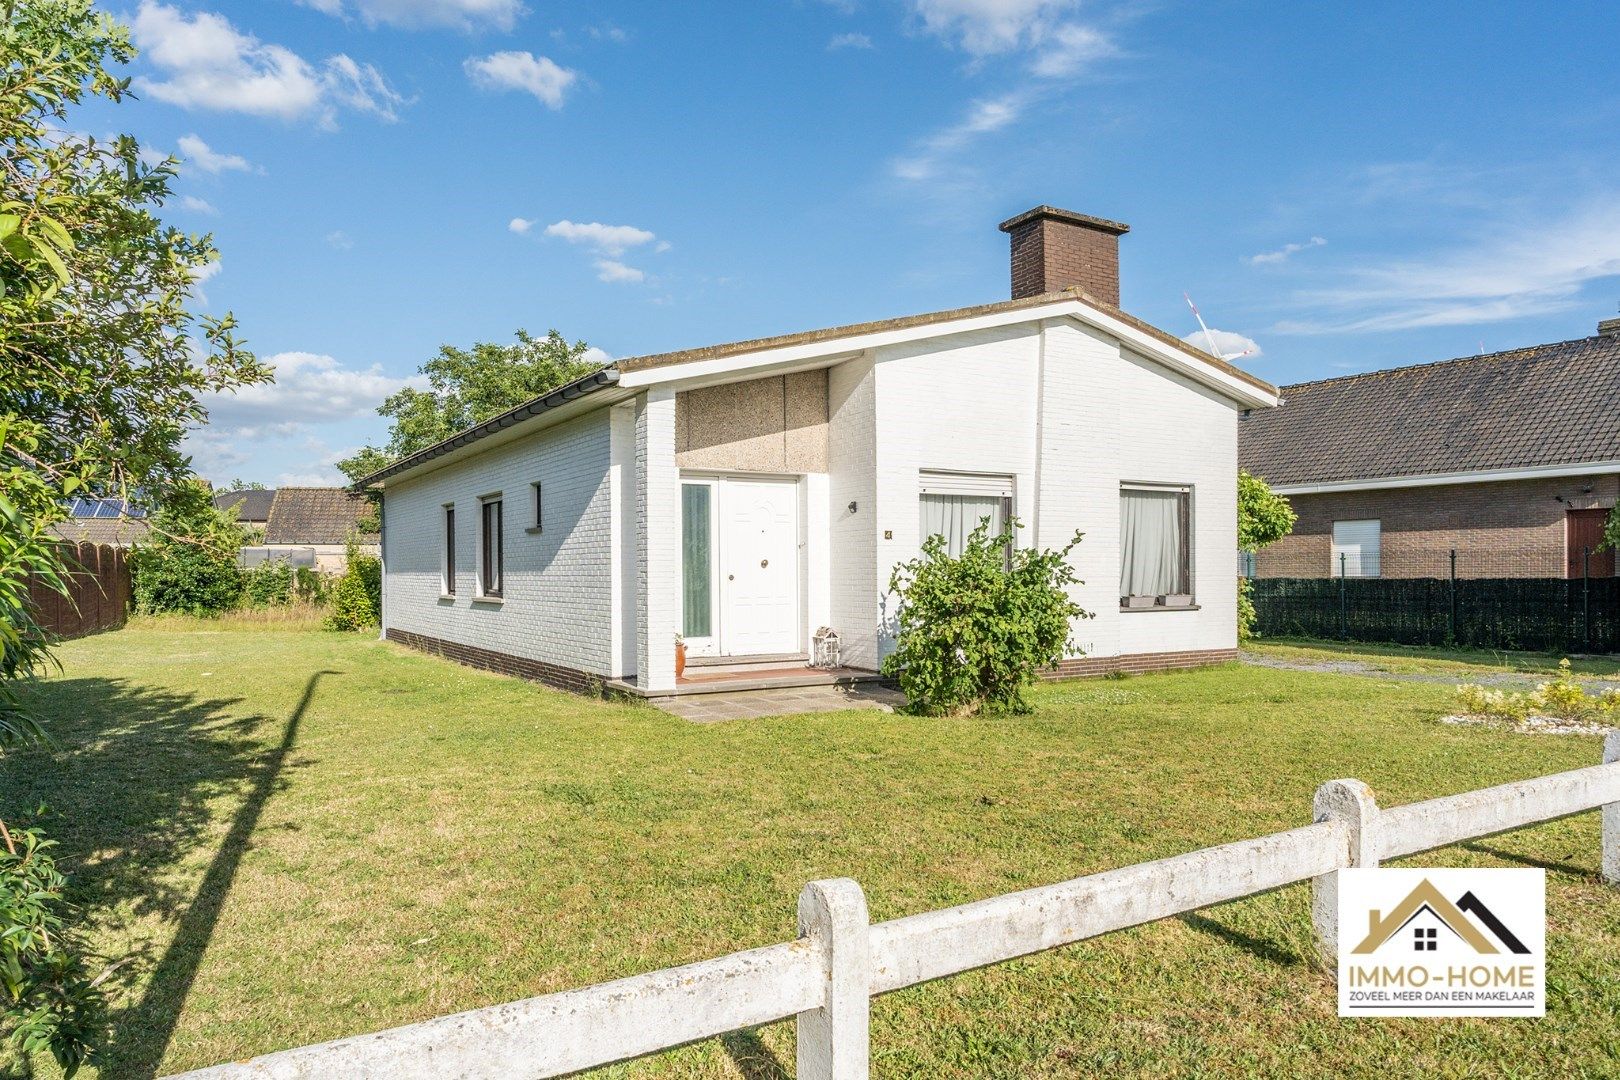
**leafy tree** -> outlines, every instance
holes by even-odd
[[[337,466],[354,481],[398,460],[593,371],[599,366],[584,358],[588,347],[581,340],[570,344],[555,329],[539,340],[520,329],[513,344],[475,343],[469,351],[445,344],[436,356],[418,369],[430,384],[426,390],[407,387],[388,397],[377,412],[392,419],[389,443],[384,447],[367,446]]]
[[[1279,540],[1291,532],[1297,520],[1297,516],[1287,499],[1273,492],[1267,482],[1241,469],[1238,476],[1238,546],[1241,551],[1252,552]],[[1255,636],[1256,613],[1252,602],[1252,582],[1240,578],[1238,598],[1238,631],[1240,640],[1249,640]]]
[[[144,504],[159,505],[190,476],[190,464],[179,446],[185,429],[204,420],[203,394],[269,379],[271,374],[235,338],[232,317],[200,318],[187,309],[198,275],[217,258],[211,239],[170,229],[157,217],[176,174],[174,160],[148,166],[131,136],[103,140],[75,134],[68,114],[89,96],[120,103],[129,93],[129,81],[108,69],[134,58],[127,29],[83,0],[0,0],[0,650],[0,747],[41,736],[20,689],[50,658],[50,640],[28,612],[29,578],[66,593],[64,553],[48,531],[70,495],[139,495]],[[0,1028],[29,1050],[49,1049],[68,1073],[92,1055],[99,996],[70,927],[52,922],[29,903],[49,904],[61,887],[54,878],[18,879],[15,874],[42,872],[38,834],[21,865],[6,848],[0,920]],[[27,958],[6,951],[39,943]]]
[[[244,540],[233,510],[220,511],[213,504],[210,490],[199,481],[174,491],[168,504],[151,519],[152,539],[137,546],[130,556],[133,598],[137,609],[147,614],[178,613],[200,616],[218,615],[235,607],[243,597],[244,579],[236,561]]]
[[[990,536],[988,517],[969,535],[961,556],[950,556],[943,535],[926,539],[920,557],[894,567],[889,589],[900,598],[895,651],[883,661],[883,674],[899,681],[913,711],[931,715],[966,715],[1028,712],[1024,690],[1046,669],[1074,651],[1069,632],[1073,619],[1093,617],[1071,599],[1068,587],[1080,584],[1067,558],[1081,539],[1079,532],[1064,549],[1041,551],[1013,548],[1015,521],[999,536]]]
[[[189,235],[164,225],[156,214],[169,195],[177,163],[144,164],[133,137],[105,140],[72,134],[68,113],[88,96],[123,101],[129,82],[108,70],[134,57],[127,30],[84,0],[0,1],[0,305],[0,617],[4,656],[0,676],[0,744],[24,734],[19,684],[49,658],[49,641],[28,616],[25,601],[27,576],[62,589],[63,557],[48,528],[64,516],[64,500],[72,494],[138,496],[157,505],[191,473],[180,443],[185,429],[204,420],[203,394],[268,379],[271,374],[235,339],[233,319],[198,317],[187,309],[198,274],[217,257],[210,237]]]
[[[51,851],[55,844],[36,828],[10,829],[0,821],[0,925],[6,928],[0,936],[0,1015],[9,1021],[6,1042],[26,1055],[49,1050],[70,1078],[83,1064],[92,1060],[105,1024],[105,1000],[98,975],[91,974],[90,954],[80,939],[73,911],[65,897],[66,878],[56,867]]]

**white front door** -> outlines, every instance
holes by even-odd
[[[798,555],[798,489],[796,481],[726,478],[720,486],[722,512],[719,550],[721,605],[720,633],[723,652],[730,655],[797,652],[801,646],[798,624],[799,584]]]
[[[681,549],[682,553],[681,630],[690,656],[792,653],[800,651],[799,493],[797,480],[690,475],[682,477]]]

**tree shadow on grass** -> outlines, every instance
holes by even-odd
[[[59,842],[59,862],[71,876],[75,899],[103,929],[116,929],[122,918],[155,916],[175,923],[175,933],[160,957],[137,956],[122,970],[123,984],[143,983],[139,999],[116,1013],[101,1075],[144,1078],[156,1076],[242,858],[269,798],[278,790],[303,717],[322,678],[338,672],[312,673],[294,710],[274,731],[270,718],[232,713],[242,698],[211,698],[104,678],[52,680],[39,685],[36,702],[56,744],[53,748],[13,754],[0,761],[0,817],[22,818],[42,802],[52,810],[45,827]],[[213,851],[201,880],[178,869],[198,852]]]
[[[1530,855],[1509,851],[1494,845],[1471,840],[1460,845],[1464,849],[1528,867],[1544,869],[1553,873],[1558,873],[1587,878],[1593,877],[1597,872],[1594,867],[1581,866],[1571,862],[1552,859],[1545,859]]]
[[[791,1074],[754,1029],[744,1029],[720,1036],[720,1043],[744,1080],[789,1080]]]

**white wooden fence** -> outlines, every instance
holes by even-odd
[[[1317,791],[1312,825],[871,926],[862,889],[848,878],[811,882],[799,897],[799,939],[591,987],[538,997],[188,1073],[184,1080],[287,1080],[336,1076],[388,1078],[551,1078],[795,1016],[800,1080],[860,1080],[868,1075],[869,997],[1309,879],[1313,881],[1313,915],[1324,960],[1336,957],[1336,872],[1602,807],[1602,875],[1620,885],[1620,732],[1607,737],[1601,765],[1381,811],[1367,786],[1355,780],[1330,781]]]

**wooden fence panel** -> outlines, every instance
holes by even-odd
[[[67,566],[68,595],[64,595],[37,579],[29,580],[29,606],[40,626],[57,637],[67,639],[125,626],[131,593],[130,575],[125,550],[113,546],[81,543],[64,546]]]

